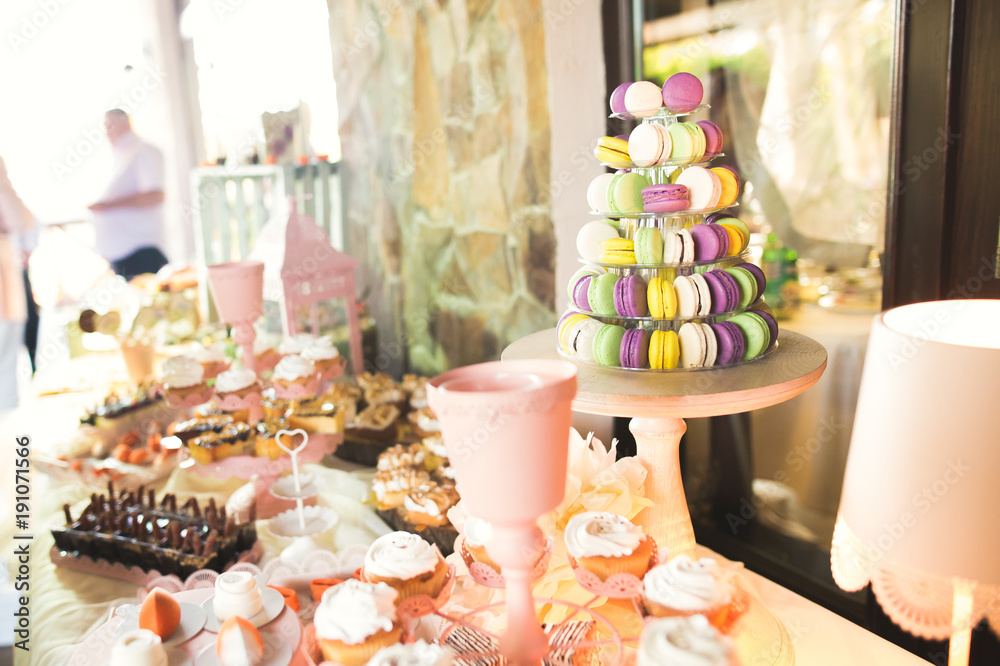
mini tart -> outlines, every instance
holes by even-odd
[[[211,432],[218,433],[235,422],[233,416],[229,415],[218,414],[201,416],[172,424],[168,429],[168,434],[175,436],[185,442]]]
[[[428,471],[415,467],[402,467],[400,468],[386,469],[377,471],[373,480],[372,487],[375,494],[378,508],[382,510],[394,509],[403,505],[408,494],[413,490],[433,484]]]
[[[233,456],[248,453],[253,449],[254,443],[253,430],[245,423],[234,423],[227,426],[219,433],[211,432],[186,442],[191,456],[195,461],[204,464],[218,461]]]
[[[372,385],[365,389],[364,394],[364,400],[369,406],[376,405],[390,404],[395,406],[401,410],[408,404],[408,398],[405,392],[393,383],[389,384],[380,384]]]
[[[623,573],[631,574],[641,579],[655,563],[656,555],[655,543],[648,536],[644,536],[634,551],[628,555],[617,557],[604,557],[600,556],[575,558],[570,554],[569,559],[572,566],[583,568],[595,574],[603,582],[614,574]]]
[[[181,387],[172,386],[168,385],[164,385],[164,389],[169,395],[182,400],[194,395],[200,395],[205,393],[208,389],[206,382],[201,382],[191,386]]]
[[[292,405],[292,401],[287,399],[277,398],[274,394],[273,390],[266,390],[263,395],[262,404],[263,412],[265,419],[280,419],[286,416]]]
[[[381,649],[401,642],[403,634],[403,625],[397,621],[391,630],[379,630],[359,644],[349,644],[339,640],[319,637],[317,639],[321,651],[325,660],[333,662],[341,666],[363,666]]]
[[[287,418],[289,425],[292,429],[300,428],[308,432],[327,434],[343,432],[345,424],[345,412],[335,403],[325,401],[321,398],[311,400],[302,401],[288,412]]]
[[[424,464],[426,456],[423,448],[419,443],[409,445],[399,444],[391,447],[379,455],[376,466],[378,470],[385,470],[400,469],[409,467],[424,468]]]
[[[258,457],[266,457],[272,460],[276,460],[284,455],[288,455],[286,451],[279,446],[276,437],[278,431],[285,429],[290,429],[288,423],[283,420],[275,419],[267,419],[256,424],[255,453]]]
[[[360,439],[378,442],[392,441],[396,437],[398,430],[396,422],[400,415],[400,409],[394,405],[386,403],[371,405],[358,414],[352,426],[346,429],[345,435],[352,435]]]
[[[446,515],[448,510],[459,502],[460,497],[454,485],[440,485],[433,483],[410,491],[407,495],[400,510],[405,521],[417,526],[440,527],[451,523]]]

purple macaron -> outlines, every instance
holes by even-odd
[[[712,261],[726,256],[729,246],[729,236],[724,228],[716,224],[699,224],[692,227],[690,231],[695,244],[695,261]]]
[[[593,276],[591,275],[585,275],[576,282],[573,291],[573,303],[580,311],[587,312],[593,312],[589,303],[588,296],[589,289]]]
[[[708,284],[711,297],[711,315],[734,311],[739,303],[739,287],[734,277],[722,270],[713,270],[702,274]]]
[[[692,111],[701,104],[704,93],[703,85],[697,77],[689,73],[679,72],[668,78],[664,83],[662,89],[663,105],[673,113],[687,113]]]
[[[632,82],[627,82],[619,85],[613,92],[610,98],[610,107],[613,114],[626,114],[627,110],[625,106],[625,95],[627,90],[632,84]]]
[[[757,292],[758,298],[764,294],[766,285],[766,278],[762,269],[755,264],[749,262],[738,265],[748,271],[753,275],[757,285]]]
[[[647,299],[647,284],[644,278],[638,275],[631,275],[620,278],[616,281],[614,289],[614,304],[617,314],[624,317],[644,317],[648,314]]]
[[[715,122],[705,120],[695,122],[703,131],[706,141],[705,154],[710,155],[722,152],[723,144],[723,135],[721,130]]]
[[[641,190],[644,212],[659,213],[675,212],[687,209],[690,205],[688,188],[683,185],[669,184],[647,186]]]
[[[770,334],[770,343],[766,351],[768,351],[776,345],[778,337],[778,325],[776,320],[772,315],[772,314],[764,310],[755,308],[748,311],[757,315],[762,319],[763,319],[769,330]]]
[[[733,216],[726,211],[720,211],[706,215],[704,219],[704,223],[708,224],[712,224],[716,223],[720,220]]]
[[[743,334],[737,325],[728,321],[709,324],[716,336],[717,344],[717,352],[716,365],[730,365],[739,361],[744,356],[745,346]]]
[[[620,363],[622,367],[633,368],[644,368],[648,366],[648,352],[651,333],[647,329],[638,328],[626,330],[625,335],[623,336],[620,348]]]

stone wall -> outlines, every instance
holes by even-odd
[[[549,196],[551,133],[542,0],[328,0],[335,76],[340,106],[348,250],[365,263],[360,280],[380,332],[376,368],[397,373],[407,369],[430,374],[461,365],[495,359],[510,341],[555,324],[555,240]]]

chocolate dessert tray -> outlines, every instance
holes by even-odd
[[[124,491],[116,497],[113,483],[108,483],[108,496],[92,494],[91,501],[77,519],[72,518],[68,504],[63,506],[68,525],[51,529],[55,542],[51,555],[54,564],[143,584],[152,578],[172,575],[183,578],[202,570],[222,572],[235,562],[259,560],[259,551],[254,550],[257,540],[252,509],[247,522],[239,523],[211,500],[203,512],[196,499],[192,498],[179,508],[175,494],[164,495],[158,505],[153,490]]]

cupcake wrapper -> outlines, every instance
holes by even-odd
[[[403,632],[403,626],[396,623],[390,631],[381,630],[361,643],[352,645],[336,640],[318,638],[319,646],[325,660],[334,662],[343,666],[364,666],[380,649],[397,643],[401,640]]]

